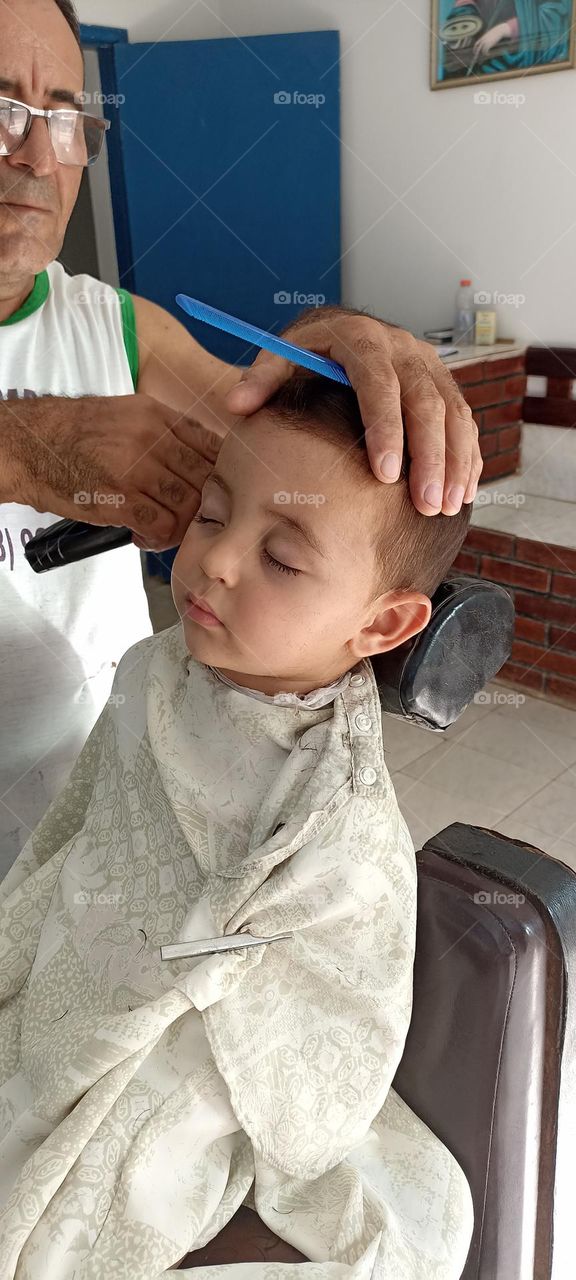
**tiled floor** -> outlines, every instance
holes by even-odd
[[[416,847],[454,821],[477,824],[526,841],[576,868],[576,711],[512,691],[509,686],[492,682],[481,695],[484,700],[470,705],[463,714],[444,734],[434,734],[407,723],[384,716],[383,733],[385,756],[400,805]]]
[[[524,840],[576,868],[576,711],[513,691],[509,686],[493,681],[444,734],[436,734],[386,715],[382,720],[385,757],[400,805],[417,849],[451,822],[460,821],[487,827]],[[174,624],[177,619],[168,585],[155,578],[146,580],[155,631]]]
[[[483,502],[475,506],[471,522],[474,527],[493,529],[536,541],[552,543],[557,546],[572,548],[576,546],[576,508],[573,502],[521,493],[522,478],[512,477],[518,484],[517,488],[504,488],[502,482],[494,481],[492,487],[486,486],[482,491]],[[514,505],[514,499],[519,497],[520,505]],[[488,501],[495,494],[499,495],[496,500]]]

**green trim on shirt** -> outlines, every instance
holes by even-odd
[[[118,287],[117,291],[120,298],[121,305],[124,342],[134,388],[136,392],[139,376],[139,355],[134,306],[132,295],[126,290]]]
[[[32,290],[18,310],[4,320],[0,322],[0,327],[11,325],[25,319],[41,307],[47,299],[50,287],[48,274],[45,270],[35,276],[35,282]]]

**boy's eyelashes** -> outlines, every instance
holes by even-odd
[[[302,572],[292,567],[287,566],[270,556],[268,552],[264,549],[263,554],[266,561],[273,567],[279,571],[291,574],[298,574]]]
[[[274,558],[265,550],[263,550],[263,556],[266,562],[277,571],[294,575],[301,574],[300,570],[288,566],[278,561]],[[193,519],[196,523],[214,523],[219,524],[222,522],[197,514]]]

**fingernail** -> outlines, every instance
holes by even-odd
[[[447,498],[448,504],[456,508],[456,511],[459,511],[461,507],[465,490],[464,486],[457,485],[451,487],[448,493]]]
[[[393,480],[397,478],[399,474],[401,464],[399,456],[392,452],[388,452],[379,459],[379,469],[381,474],[384,478]]]
[[[443,487],[439,482],[432,482],[424,491],[424,499],[431,507],[442,507]]]

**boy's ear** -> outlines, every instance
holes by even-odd
[[[429,598],[421,593],[404,591],[391,591],[376,602],[373,620],[353,637],[347,644],[356,660],[394,649],[423,630],[428,624],[432,611],[432,604]]]

